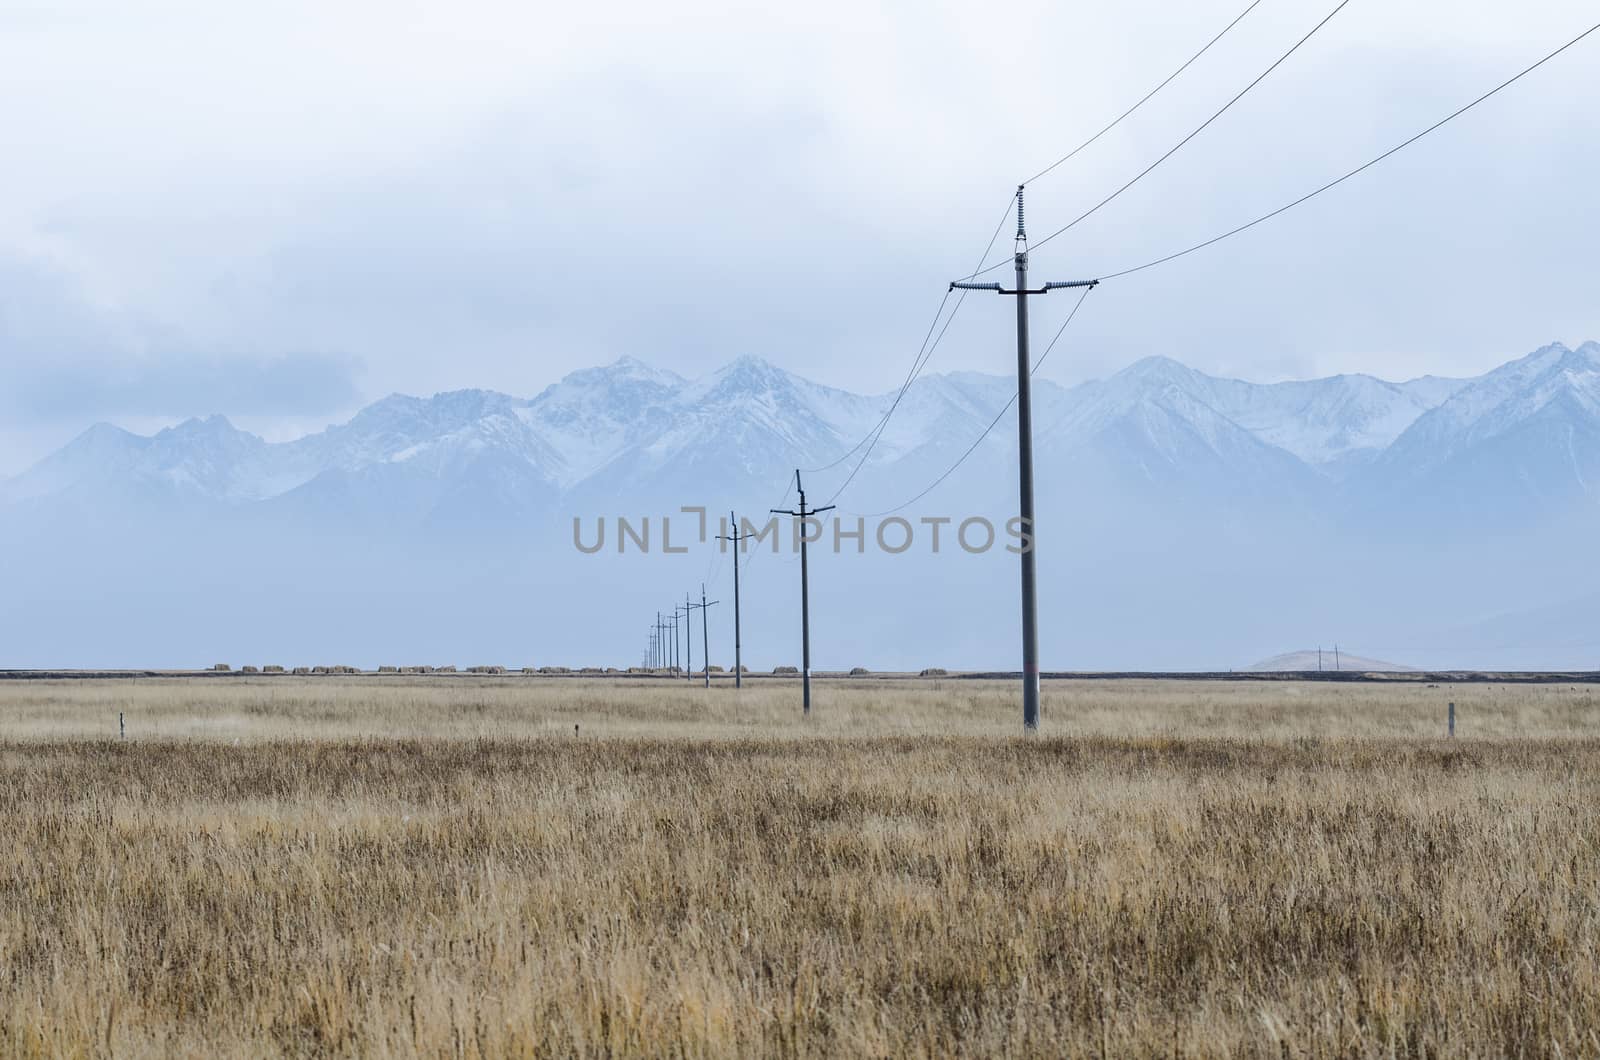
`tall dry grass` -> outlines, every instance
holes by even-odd
[[[748,696],[576,683],[291,683],[188,682],[109,691],[104,683],[0,688],[0,816],[10,854],[0,869],[0,1052],[6,1055],[717,1056],[949,1055],[1266,1056],[1600,1055],[1600,744],[1581,692],[1456,693],[1464,738],[1440,740],[1442,713],[1408,690],[1327,685],[1276,698],[1250,686],[1132,684],[1050,690],[1048,722],[1073,734],[1017,739],[1014,696],[1004,687],[827,685],[810,729],[793,720],[792,691],[761,687]],[[136,702],[128,742],[83,736],[117,698]]]

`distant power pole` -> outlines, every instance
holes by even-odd
[[[1323,650],[1319,645],[1318,652],[1318,671],[1322,673],[1323,667]]]
[[[807,539],[803,529],[800,535],[801,563],[803,714],[809,716],[811,704],[810,683],[808,585],[807,554]],[[801,485],[800,470],[795,471],[795,479],[799,500],[798,510],[768,510],[775,514],[786,514],[803,519],[833,509],[834,504],[814,509],[807,509],[804,490]]]
[[[671,647],[668,653],[667,668],[675,673],[678,665],[678,615],[675,607],[670,620],[670,627],[672,635]]]
[[[685,645],[684,668],[687,680],[692,681],[692,624],[689,620],[692,615],[691,599],[690,594],[686,592],[686,601],[683,609],[685,633]]]
[[[702,611],[702,619],[704,674],[705,687],[710,688],[709,651],[708,626],[706,616],[709,606],[713,606],[721,601],[707,601],[705,586],[703,582],[701,603],[689,605]],[[689,664],[692,665],[692,658]]]
[[[740,594],[739,577],[740,555],[739,542],[747,539],[749,535],[740,533],[734,513],[730,511],[731,534],[718,536],[718,540],[729,541],[733,543],[734,556],[733,571],[735,638],[735,656],[734,671],[736,688],[742,688],[741,635],[740,628]]]
[[[1036,592],[1036,559],[1037,537],[1034,518],[1034,486],[1030,381],[1032,366],[1029,349],[1028,296],[1065,288],[1095,287],[1097,280],[1046,283],[1042,288],[1031,290],[1027,288],[1028,254],[1024,209],[1024,187],[1019,185],[1016,196],[1018,227],[1014,245],[1015,290],[1006,290],[999,284],[951,283],[951,290],[991,290],[1017,298],[1019,473],[1019,516],[1028,539],[1020,555],[1021,572],[1023,662],[1023,719],[1026,732],[1038,730],[1040,679],[1038,649]]]
[[[1341,669],[1339,647],[1336,643],[1334,647],[1335,661],[1335,670],[1337,671]]]

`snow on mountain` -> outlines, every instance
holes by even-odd
[[[1094,458],[1126,479],[1141,480],[1148,485],[1202,489],[1299,492],[1311,484],[1314,476],[1299,458],[1240,425],[1217,407],[1215,380],[1166,358],[1148,358],[1107,379],[1073,389],[1064,416],[1040,434],[1041,450],[1060,453],[1067,460]]]
[[[1322,379],[1261,384],[1209,376],[1164,357],[1150,357],[1126,369],[1121,376],[1134,386],[1149,389],[1174,389],[1188,394],[1266,443],[1288,451],[1309,464],[1334,469],[1369,458],[1386,447],[1421,415],[1443,401],[1466,381],[1427,377],[1398,385],[1365,375],[1341,375]]]
[[[1448,400],[1416,421],[1371,467],[1372,486],[1407,491],[1419,499],[1446,497],[1458,505],[1491,497],[1499,506],[1528,501],[1553,501],[1600,494],[1600,344],[1589,342],[1574,350],[1555,342],[1499,368],[1459,389]]]
[[[370,498],[407,497],[422,509],[480,494],[517,511],[560,496],[606,497],[667,494],[686,498],[716,482],[736,488],[783,481],[793,467],[829,467],[815,477],[818,492],[836,490],[868,447],[852,448],[879,425],[895,394],[859,395],[814,383],[751,356],[692,381],[629,358],[570,374],[530,400],[484,390],[383,398],[344,423],[288,443],[267,443],[213,415],[142,438],[102,423],[3,488],[8,502],[86,489],[196,497],[236,505],[289,495],[338,506],[341,490]],[[1421,379],[1395,384],[1360,374],[1266,385],[1213,377],[1165,357],[1149,357],[1107,379],[1066,390],[1041,380],[1035,386],[1035,419],[1044,475],[1091,467],[1129,483],[1291,495],[1316,484],[1315,470],[1337,478],[1360,466],[1362,490],[1381,482],[1413,482],[1448,466],[1466,489],[1477,472],[1521,481],[1537,495],[1600,484],[1600,343],[1573,350],[1554,344],[1475,380]],[[922,377],[905,393],[851,490],[897,501],[925,485],[961,456],[1012,398],[1015,384],[1005,377],[961,372]],[[963,472],[971,483],[1015,459],[1010,430],[993,431]]]
[[[150,442],[150,438],[139,436],[108,423],[97,423],[26,472],[0,485],[0,500],[19,501],[62,493],[81,483],[101,480],[130,465]]]
[[[568,488],[597,472],[626,449],[644,444],[669,425],[673,417],[672,405],[686,382],[674,373],[654,369],[631,357],[624,357],[608,366],[573,372],[518,410],[520,419],[548,445],[557,458],[552,469],[556,482]]]

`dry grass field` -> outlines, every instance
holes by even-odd
[[[1045,687],[1045,734],[1021,739],[1014,687],[966,682],[822,682],[811,722],[800,722],[796,682],[706,691],[680,683],[507,678],[273,679],[0,682],[0,1055],[13,1056],[1089,1056],[1600,1056],[1600,694],[1594,687],[1052,682]],[[1459,739],[1443,739],[1445,702],[1460,709]]]

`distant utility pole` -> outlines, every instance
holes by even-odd
[[[657,658],[657,668],[664,668],[666,655],[665,646],[665,624],[661,612],[657,611],[657,643],[658,647]]]
[[[1024,187],[1019,184],[1016,195],[1018,227],[1014,245],[1015,290],[1006,290],[999,284],[951,283],[950,290],[991,290],[1017,298],[1019,473],[1019,510],[1023,531],[1028,537],[1020,556],[1021,574],[1023,661],[1023,718],[1025,731],[1037,731],[1039,721],[1040,672],[1038,655],[1036,573],[1037,534],[1034,519],[1034,486],[1030,381],[1032,366],[1029,349],[1028,296],[1058,289],[1097,286],[1098,280],[1052,282],[1032,291],[1027,288],[1028,254],[1024,208]]]
[[[706,617],[708,608],[719,603],[720,601],[707,601],[704,582],[702,585],[702,595],[700,604],[691,604],[690,606],[702,610],[702,631],[705,687],[710,688],[709,651],[708,624]],[[689,664],[692,665],[692,658]]]
[[[730,511],[731,532],[727,535],[717,535],[718,540],[733,542],[734,557],[733,571],[735,638],[735,657],[734,672],[736,689],[742,688],[742,670],[740,620],[740,594],[739,577],[740,555],[739,542],[747,539],[750,535],[740,533],[735,513]]]
[[[1335,670],[1337,671],[1341,670],[1339,645],[1335,644],[1334,648],[1335,660]]]
[[[676,608],[674,609],[670,622],[672,637],[671,647],[667,664],[669,670],[675,672],[678,665],[678,618]]]
[[[1318,652],[1318,671],[1322,673],[1323,667],[1323,650],[1319,645]]]
[[[691,595],[686,592],[686,601],[683,609],[685,633],[685,645],[684,668],[687,680],[692,682],[692,624],[689,620],[692,615]]]
[[[809,716],[811,704],[810,679],[808,585],[807,552],[807,540],[803,526],[800,534],[802,625],[803,714]],[[799,470],[795,469],[795,481],[799,499],[798,510],[770,509],[773,514],[786,514],[802,519],[833,509],[834,505],[813,509],[807,507]]]

